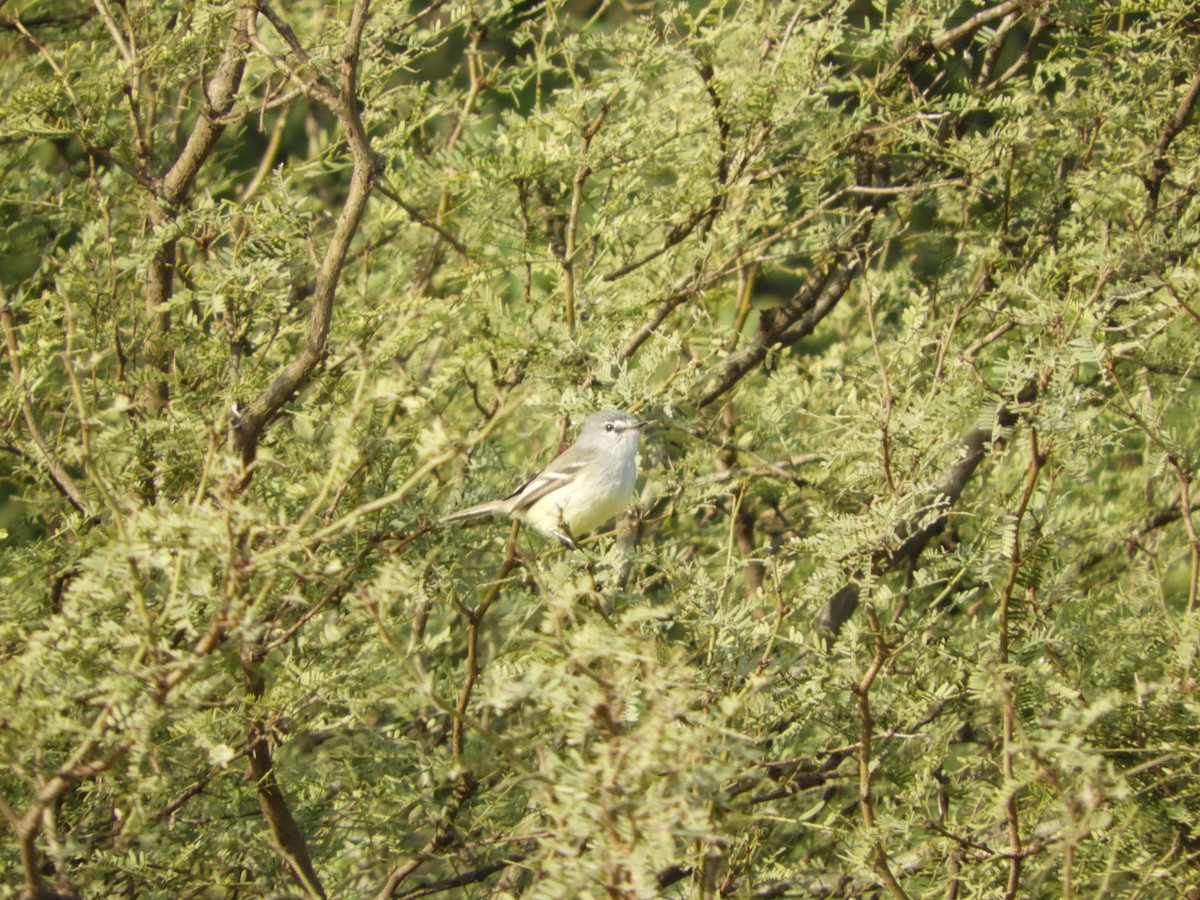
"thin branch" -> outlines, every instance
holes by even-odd
[[[38,899],[50,896],[43,887],[42,859],[36,845],[44,820],[44,812],[55,804],[76,784],[96,777],[112,768],[134,745],[130,739],[118,743],[101,756],[92,757],[110,723],[112,711],[110,706],[104,706],[97,714],[86,737],[80,742],[64,765],[35,792],[29,806],[13,827],[24,874],[24,896]],[[6,817],[13,811],[8,807]]]
[[[990,8],[982,10],[959,25],[948,29],[929,40],[929,44],[936,50],[940,51],[945,49],[965,35],[998,18],[1003,18],[1012,12],[1021,9],[1024,4],[1025,0],[1009,0]]]
[[[234,420],[232,437],[246,467],[241,487],[248,485],[259,439],[266,425],[309,379],[326,354],[334,300],[342,270],[382,164],[373,153],[360,115],[356,87],[357,70],[369,0],[356,0],[352,9],[346,38],[339,61],[340,78],[336,96],[325,98],[330,110],[337,118],[345,133],[352,157],[352,169],[347,194],[317,273],[307,336],[296,356],[282,368],[276,377]]]
[[[29,394],[24,385],[15,322],[4,287],[0,283],[0,326],[3,330],[6,350],[15,389],[19,393],[22,412],[30,437],[38,449],[41,462],[55,486],[79,512],[88,518],[92,516],[90,506],[74,481],[51,452],[33,409]]]
[[[1006,45],[1008,36],[1017,23],[1021,20],[1022,16],[1020,10],[1014,10],[1004,17],[1003,21],[995,28],[984,52],[983,61],[977,83],[985,86],[990,82],[1003,50]]]
[[[19,24],[10,18],[0,22],[0,31],[8,31],[24,33],[23,28],[47,26],[52,27],[64,26],[70,24],[88,21],[94,17],[95,11],[83,11],[83,12],[67,14],[34,16],[20,20]]]
[[[238,198],[239,204],[247,204],[257,191],[268,174],[272,171],[282,140],[288,118],[286,114],[280,114],[276,118],[267,146],[264,150],[256,170],[251,179],[239,193]]]
[[[974,358],[979,352],[997,340],[1009,331],[1016,327],[1016,320],[1007,320],[987,334],[978,339],[963,351],[964,358],[969,360]]]
[[[470,773],[464,772],[460,777],[432,837],[408,862],[390,870],[383,886],[376,896],[376,900],[391,900],[396,897],[396,892],[400,884],[421,867],[429,858],[447,847],[453,842],[454,834],[453,823],[461,809],[474,793],[477,785]]]
[[[845,190],[846,194],[855,195],[890,197],[918,194],[939,190],[946,187],[969,187],[970,183],[966,179],[956,178],[932,182],[925,182],[914,184],[876,186],[862,185],[849,186]]]
[[[845,294],[859,268],[859,261],[870,249],[870,237],[874,221],[885,212],[898,194],[890,190],[878,195],[871,203],[863,203],[845,232],[826,248],[827,259],[816,266],[802,287],[781,307],[763,312],[753,343],[727,358],[721,372],[706,385],[701,386],[696,406],[703,407],[717,400],[763,362],[771,352],[790,346],[809,335]],[[918,162],[887,187],[902,188],[915,185],[932,163],[932,158]],[[868,190],[882,186],[869,183],[855,186],[854,190]],[[874,179],[875,174],[866,172],[861,180]]]
[[[697,401],[699,407],[707,406],[730,390],[744,377],[759,366],[773,350],[791,345],[812,333],[820,322],[833,310],[849,288],[855,268],[851,262],[840,256],[834,261],[816,269],[802,287],[782,307],[763,313],[754,343],[729,357],[714,381],[702,391]]]
[[[1000,406],[992,427],[973,427],[963,435],[960,454],[943,472],[933,489],[910,518],[896,527],[894,535],[898,545],[895,549],[885,548],[872,552],[868,565],[871,572],[880,574],[919,556],[933,539],[944,530],[952,510],[983,459],[995,429],[1011,427],[1018,419],[1018,409],[1031,403],[1037,398],[1039,389],[1036,382],[1031,382],[1016,395],[1014,404]],[[815,624],[831,641],[857,608],[860,591],[857,582],[865,572],[860,572],[832,596],[815,616]],[[927,521],[931,509],[943,510],[931,521]]]
[[[1200,68],[1198,68],[1188,89],[1174,112],[1162,126],[1155,150],[1155,157],[1148,174],[1143,180],[1148,193],[1146,212],[1147,217],[1151,216],[1157,209],[1162,183],[1171,166],[1166,157],[1166,153],[1175,137],[1180,133],[1193,111],[1200,96]]]
[[[687,289],[681,289],[674,292],[660,302],[649,320],[638,328],[636,332],[627,339],[620,351],[618,358],[623,361],[631,357],[641,346],[662,324],[670,314],[694,295],[694,291]]]
[[[131,67],[136,68],[136,58],[130,43],[127,43],[117,24],[113,18],[105,0],[94,0],[94,4],[119,51],[121,56]]]
[[[309,897],[326,898],[326,894],[313,865],[303,834],[293,816],[276,776],[269,735],[271,729],[261,713],[251,713],[247,725],[250,775],[255,783],[259,806],[274,838],[273,845],[280,854],[297,883]],[[265,692],[265,680],[258,667],[264,652],[259,648],[243,650],[243,666],[249,704],[252,709]]]
[[[245,7],[235,13],[226,42],[226,48],[215,73],[205,88],[205,101],[195,127],[171,167],[161,178],[159,196],[167,206],[175,206],[180,203],[224,130],[219,118],[231,109],[236,98],[244,71],[249,38],[248,31],[252,15]]]
[[[1032,58],[1038,39],[1044,31],[1054,24],[1054,20],[1045,15],[1039,15],[1036,19],[1019,57],[1002,73],[994,79],[987,82],[983,88],[984,91],[994,91],[1013,78],[1026,67]]]
[[[474,608],[461,607],[467,622],[467,654],[465,674],[456,708],[458,713],[453,722],[451,745],[452,756],[456,763],[461,764],[464,748],[464,722],[473,692],[474,686],[480,673],[478,646],[480,626],[487,612],[499,595],[507,577],[517,565],[519,561],[516,551],[516,542],[520,524],[515,522],[511,527],[504,558],[497,577],[488,591]]]
[[[892,471],[890,427],[895,398],[891,385],[887,367],[880,344],[875,319],[875,292],[869,285],[866,290],[866,299],[867,315],[873,348],[881,378],[883,391],[881,419],[879,425],[881,436],[881,465],[890,492],[894,497],[898,494]]]
[[[1000,592],[998,617],[999,643],[997,660],[1002,699],[1002,750],[1001,769],[1005,784],[1005,815],[1008,823],[1010,863],[1005,895],[1006,900],[1014,900],[1019,889],[1022,863],[1022,840],[1016,794],[1014,764],[1016,746],[1014,737],[1017,712],[1008,671],[1010,636],[1009,620],[1012,595],[1022,563],[1021,527],[1035,491],[1039,475],[1047,458],[1039,449],[1037,428],[1029,428],[1030,458],[1025,487],[1013,516],[1014,522],[1013,534],[1009,552],[1010,563],[1007,578]]]
[[[864,827],[870,832],[876,828],[876,824],[871,786],[872,780],[872,746],[874,723],[870,703],[870,691],[876,679],[891,654],[891,649],[884,638],[881,626],[872,606],[867,604],[867,616],[874,644],[871,662],[860,680],[852,688],[858,700],[860,731],[860,743],[858,753],[859,803]],[[881,840],[872,837],[873,868],[883,881],[889,892],[897,900],[908,900],[907,896],[891,870]]]
[[[1151,423],[1138,413],[1129,394],[1115,372],[1111,362],[1108,366],[1109,377],[1124,399],[1127,413],[1138,425],[1154,445],[1159,448],[1175,476],[1180,489],[1180,497],[1176,507],[1183,522],[1189,539],[1191,560],[1187,611],[1190,616],[1197,604],[1197,593],[1200,588],[1200,537],[1191,516],[1192,505],[1190,488],[1192,481],[1191,472],[1181,463],[1175,450],[1167,444],[1167,440]],[[1146,533],[1150,528],[1149,522],[1141,533]]]
[[[480,671],[478,646],[480,626],[487,612],[498,597],[507,577],[520,561],[515,549],[520,524],[514,522],[511,527],[504,557],[498,576],[476,606],[472,608],[460,603],[459,607],[467,621],[467,657],[463,683],[455,706],[450,710],[453,720],[451,739],[451,754],[461,770],[450,802],[444,810],[433,835],[424,847],[408,861],[390,870],[383,886],[377,895],[375,900],[389,900],[395,896],[399,886],[432,856],[449,846],[454,838],[453,823],[464,805],[476,791],[478,783],[474,776],[462,763],[465,746],[465,727],[468,722],[467,712]],[[418,889],[403,896],[426,896]]]
[[[295,58],[294,64],[273,53],[263,45],[251,23],[251,41],[257,50],[268,59],[297,86],[313,99],[328,107],[332,107],[338,103],[339,91],[329,79],[315,66],[289,24],[278,14],[267,0],[257,0],[256,10],[269,21],[276,32],[284,41]],[[297,65],[311,73],[311,78],[305,79],[298,70]]]
[[[153,185],[155,200],[149,206],[147,217],[151,228],[161,229],[174,219],[178,207],[225,129],[220,119],[232,108],[242,80],[253,10],[243,6],[234,13],[224,52],[214,74],[205,89],[205,102],[193,129],[171,167]],[[143,351],[149,365],[164,375],[170,372],[172,365],[165,342],[171,326],[168,303],[174,292],[174,274],[177,250],[175,238],[169,238],[157,251],[146,272],[144,294],[144,310],[151,324],[143,344]],[[143,385],[143,405],[153,413],[166,407],[169,398],[166,378],[160,378]]]
[[[418,898],[430,896],[485,881],[489,877],[510,867],[521,863],[528,857],[528,852],[515,854],[505,859],[484,865],[440,881],[418,886],[395,896],[395,900],[414,900]]]
[[[456,146],[480,92],[487,81],[479,71],[478,47],[485,33],[485,29],[477,27],[472,29],[470,46],[464,54],[468,69],[469,81],[469,88],[452,130],[445,142],[445,147],[449,149]]]
[[[609,113],[609,106],[605,102],[598,112],[581,130],[580,162],[572,180],[572,193],[568,216],[561,246],[555,243],[555,251],[563,272],[564,316],[568,336],[574,337],[576,324],[575,259],[577,248],[579,216],[582,207],[584,185],[592,170],[587,158],[591,143]]]
[[[458,238],[441,225],[404,200],[399,194],[385,185],[381,184],[376,186],[379,193],[396,203],[407,214],[415,221],[422,226],[430,229],[454,248],[465,264],[469,258],[467,248]]]
[[[765,251],[774,245],[791,237],[829,209],[844,200],[848,193],[844,189],[829,195],[806,212],[776,231],[746,246],[737,246],[728,262],[698,277],[690,275],[675,283],[673,291],[661,300],[649,320],[627,339],[619,352],[619,359],[623,361],[633,356],[645,341],[654,334],[674,310],[690,299],[699,295],[709,286],[716,283],[729,274],[743,270],[748,257],[756,265],[768,261]]]
[[[637,259],[629,262],[602,276],[602,282],[613,282],[633,272],[656,259],[689,236],[701,223],[711,219],[719,210],[719,199],[715,197],[702,208],[692,211],[683,221],[671,228],[660,246]]]
[[[1196,608],[1198,587],[1200,583],[1200,538],[1190,512],[1181,515],[1189,541],[1191,560],[1188,593],[1187,613],[1190,617]],[[1192,476],[1182,468],[1175,454],[1169,454],[1168,459],[1180,488],[1180,510],[1188,510],[1192,509],[1191,492]]]

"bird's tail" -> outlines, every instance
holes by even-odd
[[[494,500],[479,504],[448,514],[439,520],[443,524],[490,515],[501,514],[505,513],[505,501],[499,500]]]

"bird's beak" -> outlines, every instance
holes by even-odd
[[[638,420],[630,426],[634,429],[640,429],[647,425],[651,423],[651,420]]]

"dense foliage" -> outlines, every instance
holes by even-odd
[[[0,369],[0,813],[0,896],[186,897],[645,896],[1178,897],[1200,884],[1199,541],[1192,485],[1199,448],[1200,16],[1185,0],[687,2],[260,0],[0,2]],[[512,488],[603,406],[647,415],[638,500],[627,519],[573,551],[501,522],[446,529],[437,516]]]

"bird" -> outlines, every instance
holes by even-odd
[[[491,515],[507,515],[574,549],[576,538],[595,530],[625,510],[631,501],[637,475],[636,460],[640,430],[650,422],[619,410],[606,409],[585,417],[576,442],[558,455],[542,470],[525,481],[505,498],[485,502],[445,515],[440,522],[448,523]]]

